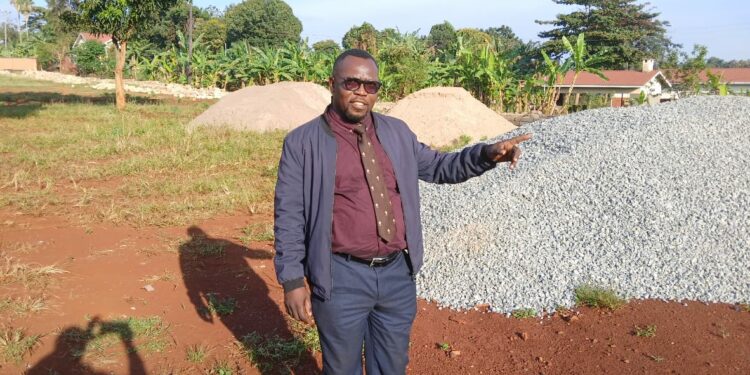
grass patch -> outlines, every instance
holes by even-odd
[[[472,139],[469,135],[460,135],[459,138],[452,140],[450,144],[438,147],[437,146],[437,150],[444,152],[450,152],[464,147],[470,143]]]
[[[9,363],[12,362],[17,364],[21,362],[24,356],[32,350],[38,343],[42,335],[35,335],[27,336],[24,329],[17,328],[0,328],[0,350],[4,361]]]
[[[199,345],[194,345],[187,348],[186,353],[186,358],[189,362],[197,364],[203,363],[207,357],[209,350],[207,346],[201,344]]]
[[[636,336],[641,337],[646,337],[650,338],[655,336],[656,334],[656,325],[651,324],[653,325],[648,325],[644,327],[641,327],[636,325],[633,332]]]
[[[533,318],[537,316],[537,311],[531,308],[523,308],[525,309],[520,309],[514,310],[511,314],[511,316],[517,319],[522,319]]]
[[[208,372],[209,375],[233,375],[234,371],[233,367],[226,361],[217,361]]]
[[[0,286],[5,286],[15,284],[20,284],[27,288],[42,288],[46,286],[52,276],[68,272],[53,265],[43,266],[35,266],[19,262],[14,258],[9,256],[1,255],[0,265]]]
[[[249,225],[242,229],[243,235],[239,238],[243,243],[248,244],[249,242],[272,241],[274,240],[273,223],[254,223]]]
[[[180,256],[188,256],[195,259],[209,257],[221,257],[225,255],[225,243],[221,241],[211,240],[204,237],[194,237],[188,242],[186,242],[179,246]]]
[[[120,343],[125,344],[128,352],[147,353],[163,352],[169,344],[167,339],[168,327],[157,315],[152,317],[130,317],[106,321],[95,319],[89,320],[86,330],[76,327],[69,329],[62,333],[64,339],[71,348],[70,354],[75,357],[86,357],[91,356],[101,358],[105,358],[115,355],[117,349],[121,347]]]
[[[576,304],[596,308],[604,308],[612,310],[615,310],[625,305],[627,301],[618,296],[616,292],[611,289],[604,288],[588,285],[584,285],[577,288],[575,291]]]
[[[318,330],[315,326],[307,325],[299,321],[290,319],[291,323],[291,330],[295,338],[302,343],[306,350],[312,353],[320,352],[321,348]]]
[[[0,132],[3,136],[0,140],[0,207],[7,207],[29,214],[43,214],[52,211],[84,223],[105,222],[149,226],[182,225],[218,215],[238,212],[269,213],[273,210],[273,189],[276,177],[276,168],[285,132],[252,133],[220,129],[198,129],[192,132],[186,131],[186,124],[207,108],[212,102],[195,102],[191,100],[145,101],[130,103],[123,112],[117,111],[113,105],[83,100],[65,102],[37,100],[34,81],[28,81],[29,92],[11,94],[29,96],[29,102],[14,100],[14,105],[0,106]],[[0,84],[0,98],[5,87]],[[23,86],[23,79],[15,83]]]
[[[279,371],[284,369],[288,370],[298,365],[302,355],[307,349],[304,343],[296,338],[286,339],[280,338],[279,336],[263,337],[257,333],[253,332],[243,337],[240,342],[240,349],[244,353],[254,366],[258,367],[262,373],[269,371]]]
[[[231,297],[220,298],[214,293],[207,293],[207,308],[209,312],[213,315],[217,315],[222,316],[231,315],[235,311],[237,304],[237,300]]]
[[[31,313],[35,313],[47,309],[45,298],[39,296],[35,297],[27,296],[25,297],[6,297],[0,300],[0,312],[11,312],[18,316],[25,316]]]

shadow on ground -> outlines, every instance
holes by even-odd
[[[115,95],[112,93],[105,93],[89,95],[71,94],[66,94],[55,92],[41,92],[0,92],[0,118],[15,118],[20,119],[33,115],[39,111],[47,104],[58,104],[62,103],[66,104],[79,103],[99,105],[114,106],[115,102]],[[128,95],[127,100],[128,103],[142,104],[159,104],[169,101],[166,99],[158,99],[142,96]]]
[[[92,346],[97,346],[101,339],[105,337],[111,337],[115,340],[122,342],[127,358],[127,374],[134,375],[146,375],[146,369],[134,342],[135,336],[129,324],[125,321],[103,321],[98,317],[90,319],[85,328],[74,326],[67,327],[59,333],[53,352],[42,359],[24,373],[29,375],[66,374],[71,373],[93,375],[106,375],[112,373],[108,371],[97,371],[84,362],[84,358],[87,353],[95,350]]]
[[[271,374],[292,372],[303,374],[314,374],[320,372],[314,357],[302,341],[295,336],[288,326],[285,315],[280,310],[278,305],[270,298],[266,280],[249,266],[248,259],[272,259],[272,253],[266,250],[250,248],[227,240],[209,237],[200,227],[192,226],[186,230],[191,239],[179,246],[180,267],[189,298],[196,312],[204,321],[224,325],[232,332],[236,340],[242,343],[250,357],[262,374]]]

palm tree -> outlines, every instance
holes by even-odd
[[[17,11],[19,15],[24,17],[24,23],[26,30],[27,36],[28,38],[28,19],[31,12],[33,8],[33,0],[9,0],[13,6]],[[21,34],[19,29],[19,39]]]

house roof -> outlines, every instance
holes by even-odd
[[[705,70],[710,70],[712,74],[719,76],[719,80],[722,82],[731,83],[750,83],[750,68],[709,68]],[[706,71],[702,71],[700,75],[701,81],[706,82],[708,79],[708,75]]]
[[[79,34],[79,38],[81,38],[85,41],[89,41],[93,40],[98,41],[102,43],[106,43],[112,40],[112,36],[109,34],[100,34],[98,35],[85,32],[80,32]]]
[[[636,88],[644,86],[655,77],[660,76],[670,87],[671,85],[658,70],[647,72],[620,70],[603,70],[602,72],[609,80],[604,80],[595,74],[587,72],[580,72],[575,82],[575,87],[617,87]],[[570,70],[556,86],[561,87],[569,87],[573,82],[574,72]]]

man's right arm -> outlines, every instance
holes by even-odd
[[[289,141],[288,136],[284,143],[279,164],[274,203],[274,224],[275,246],[276,253],[274,261],[278,282],[284,287],[285,303],[288,312],[293,318],[309,322],[311,311],[309,293],[304,286],[304,260],[306,255],[303,186],[304,163],[301,157],[302,151],[300,146]]]

